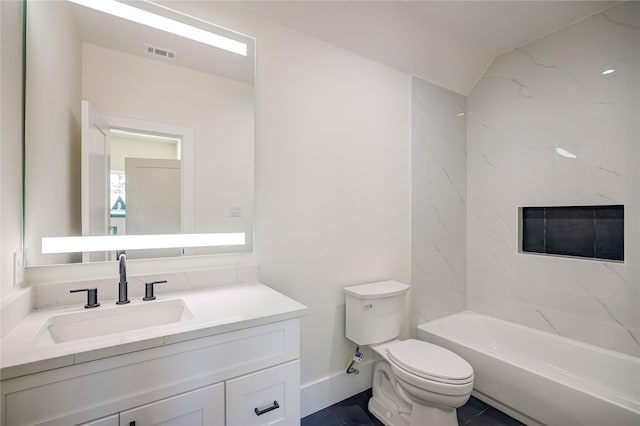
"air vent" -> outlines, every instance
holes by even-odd
[[[174,59],[176,56],[176,52],[171,50],[153,46],[149,45],[145,45],[145,48],[147,53],[167,58]]]

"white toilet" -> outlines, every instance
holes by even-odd
[[[386,426],[438,426],[457,425],[456,408],[464,405],[469,398],[473,387],[473,369],[464,359],[447,349],[422,341],[410,339],[404,341],[396,340],[401,332],[404,314],[405,295],[410,286],[393,280],[345,287],[346,309],[346,337],[359,345],[369,345],[376,354],[373,381],[373,397],[369,400],[368,409]]]

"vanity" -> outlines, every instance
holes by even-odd
[[[134,300],[128,305],[116,305],[114,300],[101,301],[101,307],[86,309],[81,305],[67,305],[34,310],[18,323],[1,341],[1,426],[44,425],[139,426],[144,425],[299,425],[300,410],[299,405],[300,370],[299,353],[299,321],[308,308],[258,282],[245,282],[197,290],[163,294],[153,301]]]

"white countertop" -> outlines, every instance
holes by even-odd
[[[101,307],[86,309],[81,305],[59,307],[32,311],[0,341],[0,376],[3,380],[19,376],[160,346],[298,317],[306,314],[308,308],[259,282],[234,284],[202,290],[158,295],[156,301],[132,300],[130,304],[123,306],[116,305],[114,300],[99,300]],[[59,315],[88,311],[127,309],[127,306],[152,303],[180,298],[194,317],[183,321],[61,343],[43,343],[39,337],[48,325],[51,318]]]

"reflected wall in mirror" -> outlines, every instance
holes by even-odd
[[[115,161],[109,163],[107,233],[128,233],[127,211],[117,207],[140,205],[142,218],[133,228],[156,221],[152,233],[194,232],[245,232],[247,237],[245,246],[201,248],[160,253],[156,251],[130,252],[129,257],[175,256],[185,254],[210,254],[252,251],[253,217],[254,95],[255,40],[251,38],[148,2],[134,1],[126,3],[152,12],[248,44],[248,55],[243,56],[170,34],[65,1],[28,1],[27,6],[26,86],[25,247],[27,266],[79,262],[83,261],[82,253],[41,255],[41,237],[92,235],[82,223],[90,220],[82,207],[82,100],[87,100],[108,124],[110,139],[115,141],[110,151]],[[141,143],[130,142],[129,149],[123,148],[122,134],[144,140],[143,134],[173,140],[173,155],[180,165],[171,166],[180,181],[170,198],[180,197],[179,214],[170,201],[151,197],[151,191],[142,186],[146,203],[127,192],[124,162],[133,163],[138,157],[166,160],[167,153],[160,154],[158,147],[140,149]],[[169,197],[167,184],[159,184],[159,178],[151,177],[155,191]],[[178,221],[160,231],[164,213]],[[192,135],[189,143],[182,138],[184,131]],[[94,260],[108,260],[108,255]],[[122,196],[118,205],[118,190]]]

